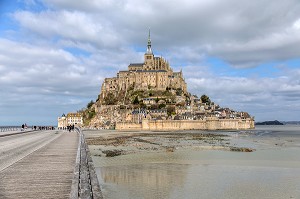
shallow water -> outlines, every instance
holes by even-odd
[[[300,133],[300,127],[292,128],[263,127],[255,130],[252,135],[245,137],[238,137],[242,143],[254,143],[258,149],[255,152],[249,153],[207,150],[179,150],[172,153],[163,152],[159,153],[140,153],[114,157],[110,158],[102,157],[93,157],[94,162],[103,193],[104,197],[108,199],[123,198],[121,199],[154,198],[229,198],[237,199],[244,198],[300,198],[300,148],[298,144]],[[278,140],[284,142],[287,140],[287,144],[282,146],[274,145]]]

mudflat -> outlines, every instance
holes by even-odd
[[[170,132],[131,132],[109,131],[85,131],[87,139],[105,199],[107,198],[216,198],[300,198],[300,156],[300,126],[261,126],[249,131],[192,131]]]
[[[222,134],[215,132],[196,131],[188,132],[120,132],[116,133],[116,132],[109,131],[97,132],[89,131],[84,133],[87,135],[86,140],[91,150],[92,155],[110,157],[135,153],[146,152],[173,152],[177,150],[191,149],[216,150],[236,151],[243,152],[252,152],[254,149],[247,147],[235,146],[235,144],[231,144],[232,137],[224,133]]]

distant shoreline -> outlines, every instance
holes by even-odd
[[[275,121],[268,121],[260,122],[256,122],[255,125],[285,125],[277,120],[273,120]]]
[[[277,124],[272,124],[271,122],[277,121],[283,124],[279,124],[281,125],[300,125],[300,121],[283,121],[273,120],[275,121],[270,121],[256,122],[255,125],[275,125]],[[269,124],[270,122],[271,124]]]

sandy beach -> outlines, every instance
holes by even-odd
[[[103,130],[99,131],[85,131],[86,136],[103,192],[105,198],[200,198],[222,198],[300,198],[300,160],[299,156],[300,148],[300,126],[268,127],[263,126],[250,131],[194,131],[172,132],[124,132]]]

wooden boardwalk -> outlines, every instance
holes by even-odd
[[[54,199],[63,198],[69,198],[71,189],[72,181],[74,174],[74,168],[78,145],[78,134],[74,133],[60,132],[62,135],[44,147],[36,151],[2,171],[0,174],[0,199],[16,199],[20,198],[25,199],[29,199],[56,198]]]

